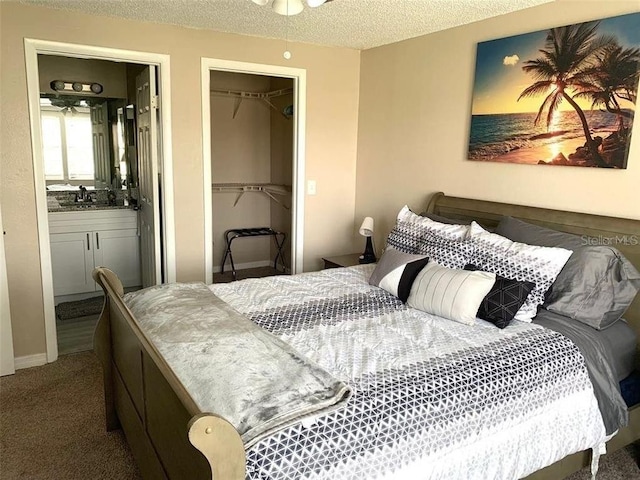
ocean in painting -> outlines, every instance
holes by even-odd
[[[520,163],[537,163],[541,160],[548,161],[560,152],[567,156],[575,151],[576,146],[582,145],[586,141],[580,121],[575,111],[557,111],[548,131],[543,120],[540,125],[534,127],[535,113],[489,114],[472,116],[468,159],[487,161],[506,161]],[[593,136],[600,136],[604,138],[610,133],[618,129],[618,116],[605,111],[587,110],[585,113],[589,127]]]

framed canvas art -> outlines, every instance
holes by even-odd
[[[640,12],[570,25],[479,43],[477,51],[468,158],[475,161],[610,168],[626,168],[636,107],[640,69]]]

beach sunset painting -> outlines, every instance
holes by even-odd
[[[476,161],[611,168],[627,168],[640,73],[640,12],[589,22],[576,24],[480,43],[477,50],[468,159]]]

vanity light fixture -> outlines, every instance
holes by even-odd
[[[99,94],[103,92],[104,89],[102,85],[96,82],[92,83],[88,83],[73,81],[53,80],[50,84],[51,89],[57,92],[64,92],[87,93]]]

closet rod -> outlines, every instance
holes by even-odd
[[[281,89],[268,92],[251,92],[235,90],[227,90],[211,89],[210,93],[217,96],[225,96],[232,97],[236,98],[257,99],[271,98],[281,96],[293,93],[293,88],[287,88],[285,89]]]
[[[291,117],[289,116],[279,110],[270,100],[272,98],[293,93],[293,88],[288,88],[286,89],[281,89],[269,92],[252,92],[228,90],[224,90],[210,89],[210,95],[234,98],[235,102],[232,118],[234,120],[236,116],[241,103],[245,99],[262,100],[265,104],[288,119]]]
[[[282,206],[287,210],[291,209],[273,195],[289,195],[291,191],[291,187],[285,185],[275,184],[235,183],[213,183],[212,188],[213,192],[220,193],[239,193],[233,205],[235,207],[238,203],[240,199],[244,194],[249,192],[262,193],[264,194]]]

